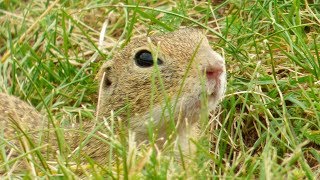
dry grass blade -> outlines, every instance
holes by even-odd
[[[16,45],[22,43],[29,34],[30,36],[30,34],[35,28],[44,17],[49,13],[50,13],[50,12],[59,1],[60,0],[56,0],[41,14],[31,26],[27,29],[25,33],[23,33],[23,34],[13,46],[16,47]],[[11,54],[11,50],[10,49],[6,51],[2,57],[1,62],[4,63],[10,55]]]

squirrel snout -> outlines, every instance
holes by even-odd
[[[198,56],[200,68],[202,72],[202,76],[203,74],[209,82],[218,82],[225,73],[225,69],[224,58],[218,53],[211,49],[211,47],[207,44],[208,45],[204,45],[202,49],[199,52]]]
[[[213,64],[209,64],[202,67],[203,71],[203,73],[209,81],[211,80],[218,81],[220,77],[223,73],[225,70],[223,62],[218,61]]]
[[[206,78],[209,80],[215,80],[219,79],[220,75],[224,72],[224,69],[222,65],[218,64],[218,65],[211,67],[209,67],[204,70],[205,72]]]

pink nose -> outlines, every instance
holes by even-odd
[[[206,76],[208,80],[218,80],[220,76],[224,71],[224,67],[221,63],[217,63],[217,64],[210,66],[206,67],[205,70]]]

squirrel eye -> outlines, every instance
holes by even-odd
[[[153,58],[151,52],[150,52],[147,50],[140,50],[142,51],[138,51],[135,56],[135,61],[138,66],[143,67],[149,67],[153,66],[154,62],[153,63]],[[157,60],[157,64],[160,65],[164,62],[158,58]]]

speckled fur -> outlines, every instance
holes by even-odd
[[[46,118],[43,116],[31,106],[27,103],[21,100],[16,97],[10,96],[6,94],[0,93],[0,132],[3,132],[3,136],[6,141],[0,140],[0,145],[5,147],[6,154],[10,157],[16,157],[23,154],[31,149],[30,145],[25,137],[31,137],[32,141],[36,147],[39,142],[42,136],[42,140],[47,137],[43,130],[47,129]],[[17,166],[23,169],[25,168],[25,164],[19,162]],[[0,169],[0,174],[4,171],[1,167]],[[3,161],[1,157],[0,166]]]
[[[0,120],[1,128],[3,128],[5,137],[10,138],[17,132],[19,128],[24,128],[21,130],[32,131],[38,131],[43,128],[43,125],[45,125],[46,118],[44,117],[37,111],[31,106],[27,103],[21,100],[16,97],[10,96],[6,94],[0,93]]]
[[[188,153],[193,153],[193,148],[190,149],[189,137],[197,139],[197,126],[201,109],[200,96],[203,91],[213,94],[208,98],[208,110],[213,110],[224,94],[226,82],[225,75],[226,77],[224,61],[222,57],[211,49],[207,39],[202,32],[194,29],[183,29],[175,32],[157,36],[151,36],[149,43],[147,37],[143,38],[134,39],[111,60],[107,61],[101,68],[97,76],[101,84],[99,95],[99,102],[97,112],[97,118],[100,122],[105,118],[109,117],[111,111],[116,111],[127,106],[126,110],[118,114],[118,118],[123,120],[122,124],[135,134],[137,142],[148,142],[147,122],[152,118],[153,124],[160,140],[156,144],[161,148],[172,132],[168,132],[169,117],[173,117],[178,129],[173,139],[177,139],[177,145],[180,145],[182,150]],[[28,132],[34,132],[33,135],[37,141],[38,134],[47,123],[46,118],[36,111],[33,107],[17,98],[0,93],[0,124],[4,129],[5,138],[12,139],[16,136],[16,121]],[[164,63],[158,66],[161,80],[157,77],[152,85],[152,77],[154,72],[154,68],[143,68],[139,67],[135,64],[134,57],[135,53],[142,49],[146,49],[151,51],[151,47],[155,48],[159,46],[158,56]],[[108,147],[97,139],[92,138],[83,150],[88,156],[101,163],[105,163],[108,156]],[[214,81],[201,81],[201,76],[203,80],[203,70],[217,64],[221,64],[224,70],[221,76],[218,83]],[[72,147],[77,147],[82,140],[79,133],[71,135],[66,135],[67,143],[72,144]],[[170,106],[173,110],[173,105],[177,99],[175,110],[172,116],[168,116],[168,108],[165,108],[166,99],[170,101]],[[88,132],[94,128],[97,123],[87,122],[84,126],[84,130]],[[179,94],[182,84],[184,77],[185,79],[181,93]],[[52,149],[57,149],[55,144]],[[129,112],[130,117],[126,117]]]
[[[151,36],[149,43],[147,37],[132,40],[125,48],[110,61],[106,62],[102,67],[98,75],[103,82],[109,82],[102,85],[99,99],[100,99],[99,109],[97,111],[98,117],[109,117],[111,110],[116,110],[127,105],[129,106],[130,118],[126,117],[127,111],[119,115],[123,121],[127,124],[130,130],[135,133],[137,142],[148,141],[148,131],[147,122],[151,117],[158,136],[163,141],[157,141],[160,148],[172,132],[167,132],[170,116],[174,118],[176,124],[180,124],[177,128],[178,145],[181,145],[181,149],[188,151],[190,145],[187,141],[188,137],[197,138],[197,123],[200,117],[200,98],[202,90],[209,91],[216,91],[214,95],[208,98],[209,102],[208,109],[213,110],[224,94],[226,82],[226,75],[224,61],[222,57],[211,49],[207,39],[200,30],[193,29],[183,29],[178,31],[158,36]],[[163,64],[158,66],[161,77],[161,82],[157,77],[153,85],[151,78],[155,72],[155,68],[143,68],[136,66],[134,59],[134,55],[140,50],[156,51]],[[203,76],[203,70],[207,68],[217,66],[217,64],[223,67],[223,72],[221,75],[219,85],[215,82],[210,81],[208,84]],[[168,110],[164,110],[165,104],[169,98],[170,104],[174,104],[177,99],[177,106],[173,115],[169,116],[166,115]],[[185,76],[185,84],[181,84]],[[201,84],[201,76],[205,84]],[[182,86],[181,94],[177,94]],[[151,101],[154,107],[151,109]]]

